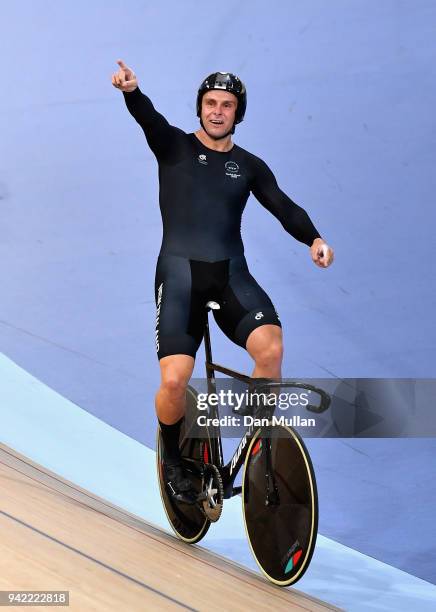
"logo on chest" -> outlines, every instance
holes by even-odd
[[[204,154],[200,154],[198,157],[198,162],[203,165],[208,165],[207,158],[208,157]]]
[[[231,178],[236,179],[242,175],[240,174],[239,173],[239,167],[237,163],[232,161],[227,161],[225,164],[225,170],[226,176],[230,176]]]

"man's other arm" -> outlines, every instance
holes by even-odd
[[[312,261],[321,267],[326,267],[333,262],[333,251],[321,237],[306,211],[290,199],[279,187],[274,175],[268,166],[260,158],[255,158],[255,173],[251,191],[258,201],[279,220],[286,231],[297,240],[307,245],[311,248]]]

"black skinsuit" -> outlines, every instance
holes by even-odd
[[[155,286],[157,307],[156,346],[159,358],[174,354],[187,354],[194,357],[201,342],[205,314],[204,304],[209,300],[216,300],[222,308],[214,313],[218,324],[230,339],[245,348],[248,335],[261,324],[280,324],[277,314],[270,299],[248,271],[240,230],[242,214],[250,193],[281,222],[286,231],[298,240],[310,246],[319,235],[306,212],[281,191],[272,172],[262,160],[236,145],[229,152],[219,152],[205,147],[197,137],[170,125],[164,117],[155,110],[150,100],[137,88],[133,92],[124,94],[127,108],[143,129],[148,143],[159,164],[160,204],[163,223],[163,240],[157,265]]]

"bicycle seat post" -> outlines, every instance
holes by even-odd
[[[206,305],[206,311],[207,311],[204,329],[204,341],[205,345],[206,365],[207,376],[209,381],[214,383],[214,376],[215,372],[210,366],[213,362],[209,327],[208,314],[210,310],[217,310],[221,308],[218,303],[213,301],[209,301]]]
[[[216,388],[215,371],[213,365],[211,344],[209,326],[208,314],[210,310],[216,310],[220,309],[220,305],[216,302],[210,300],[206,305],[206,315],[204,329],[204,337],[206,361],[206,370],[208,394],[216,394],[217,390]],[[224,462],[222,444],[219,425],[218,428],[214,428],[215,434],[212,441],[212,460],[216,465],[223,466]],[[210,407],[212,417],[213,416],[218,416],[218,409],[215,405]]]

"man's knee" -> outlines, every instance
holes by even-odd
[[[281,363],[283,356],[283,345],[281,332],[280,328],[272,326],[268,328],[259,328],[253,331],[247,342],[247,349],[258,365],[266,366]]]
[[[260,365],[267,366],[273,364],[281,363],[283,355],[283,346],[281,340],[274,340],[268,345],[259,347],[254,356],[256,363]]]
[[[161,388],[164,392],[173,397],[183,397],[186,391],[187,386],[188,382],[185,377],[181,373],[175,372],[171,372],[162,377]]]
[[[177,356],[172,356],[161,359],[160,363],[161,369],[161,390],[172,398],[177,399],[184,397],[189,380],[191,376],[194,365],[194,360],[192,357],[184,355],[179,355]]]

